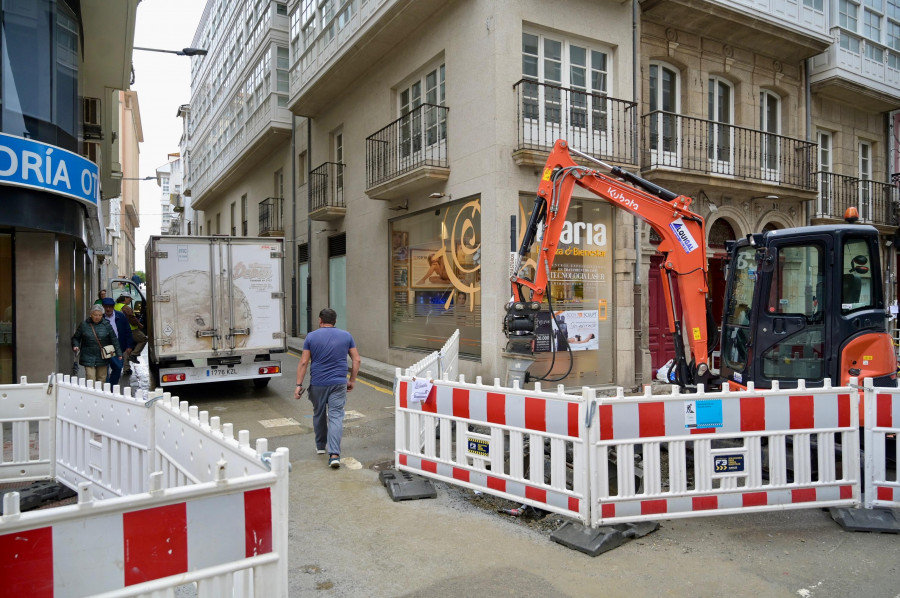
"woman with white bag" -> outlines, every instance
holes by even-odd
[[[103,306],[93,304],[89,317],[79,324],[72,338],[72,348],[79,356],[79,362],[85,369],[85,378],[102,383],[106,380],[108,360],[114,356],[122,359],[122,351],[116,335],[109,323],[105,320]]]

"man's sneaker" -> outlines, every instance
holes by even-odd
[[[317,448],[316,451],[316,452],[318,455],[322,455],[326,453],[326,450],[321,448]]]
[[[331,455],[329,462],[329,466],[333,469],[338,469],[340,466],[340,459],[339,455]]]
[[[140,363],[138,357],[133,355],[132,354],[129,358],[130,361],[134,363]]]

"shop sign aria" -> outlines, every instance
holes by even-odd
[[[73,198],[96,207],[99,201],[99,167],[88,159],[67,150],[51,145],[11,135],[0,133],[0,184],[37,189]]]

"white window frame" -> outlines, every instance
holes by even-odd
[[[873,221],[873,192],[871,183],[873,174],[872,167],[872,144],[867,141],[860,140],[858,143],[858,161],[859,195],[858,197],[860,218],[866,221]]]
[[[761,157],[762,179],[777,182],[780,177],[780,169],[781,149],[779,137],[781,133],[782,123],[782,99],[780,95],[768,89],[761,89],[760,94],[760,116],[759,129],[761,133]],[[768,117],[770,108],[774,108],[775,119],[774,130],[770,130],[770,123]]]
[[[709,76],[707,83],[707,93],[708,123],[707,129],[708,157],[712,173],[729,175],[734,173],[734,144],[735,89],[731,81],[719,76]],[[721,114],[723,107],[718,100],[718,92],[714,102],[710,95],[712,91],[711,86],[717,91],[721,85],[728,89],[728,95],[727,118]]]
[[[431,159],[446,160],[447,142],[446,110],[426,107],[419,109],[423,104],[442,107],[446,105],[446,72],[445,63],[441,60],[425,67],[399,85],[396,91],[398,117],[400,121],[397,128],[398,136],[398,157],[401,170],[409,165],[420,163],[426,154]],[[434,80],[430,82],[432,75]]]
[[[651,109],[651,120],[650,124],[652,161],[657,165],[679,167],[681,160],[681,119],[677,116],[681,114],[681,70],[669,63],[661,61],[651,61],[648,77],[651,81],[651,91],[655,80],[656,84],[656,94],[650,93],[649,102]],[[671,72],[674,76],[674,107],[663,106],[664,93],[661,74],[665,71]],[[671,139],[672,146],[667,146],[666,139]],[[666,136],[665,131],[671,131],[672,135]]]
[[[829,174],[832,172],[834,135],[829,131],[817,130],[817,160],[819,176],[818,187],[818,209],[817,211],[819,216],[834,216],[833,209],[834,198],[832,191],[832,179]]]
[[[535,80],[538,85],[523,84],[522,102],[536,104],[537,110],[527,110],[522,106],[524,142],[530,145],[552,146],[556,139],[565,138],[574,147],[588,151],[606,153],[611,142],[609,133],[608,102],[606,98],[611,95],[610,84],[614,81],[612,48],[598,42],[574,39],[525,27],[522,33],[522,78]],[[525,53],[525,36],[537,37],[537,54]],[[530,58],[537,62],[537,74],[526,72],[525,61]],[[559,48],[559,60],[547,55],[549,44],[557,44]],[[584,52],[583,65],[573,61],[577,51]],[[551,65],[557,65],[554,69],[558,74],[549,72]],[[538,118],[528,117],[535,113]]]

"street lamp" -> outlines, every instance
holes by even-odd
[[[151,48],[141,47],[133,47],[134,50],[153,51],[153,52],[170,53],[182,56],[200,56],[205,55],[209,52],[205,49],[193,48],[184,48],[181,50],[168,50]]]
[[[136,178],[126,177],[122,177],[118,180],[135,180],[139,181],[150,180],[154,180],[158,177],[154,176],[147,176],[145,177]]]

